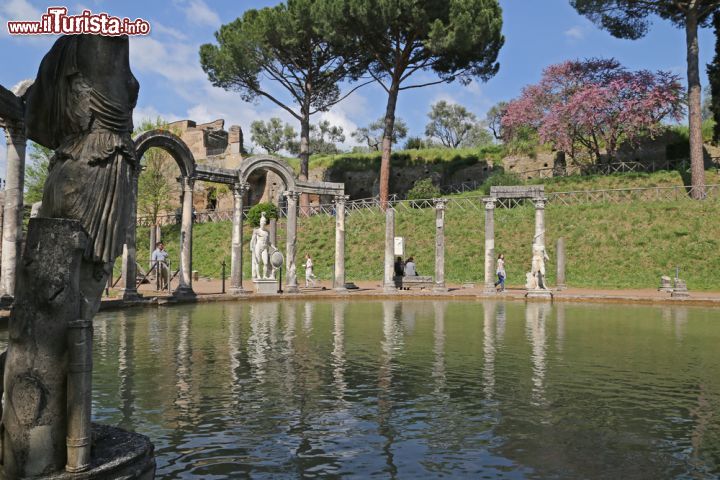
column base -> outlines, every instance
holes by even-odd
[[[286,285],[284,289],[284,292],[287,293],[291,293],[295,294],[296,293],[300,293],[300,291],[298,285]]]
[[[193,298],[197,296],[191,286],[187,285],[179,285],[173,292],[173,296],[177,298]]]
[[[348,291],[346,287],[344,285],[340,287],[335,287],[334,286],[333,291],[340,293],[343,293]]]
[[[251,294],[252,292],[243,288],[242,286],[238,287],[230,287],[227,292],[231,295],[242,295]]]
[[[484,288],[483,289],[483,293],[487,295],[495,295],[498,293],[497,288],[494,284],[490,283],[492,284],[485,284]]]
[[[137,301],[142,299],[142,296],[138,293],[136,289],[120,289],[120,292],[122,296],[123,301]]]
[[[395,283],[390,283],[392,284],[384,284],[383,287],[383,292],[387,294],[392,293],[396,293],[399,291],[397,285],[396,287]]]
[[[557,284],[555,290],[558,291],[562,291],[567,289],[567,285],[563,284]]]
[[[442,285],[434,285],[432,291],[437,293],[441,293],[448,292],[449,290],[444,284]]]

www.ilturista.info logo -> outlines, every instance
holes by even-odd
[[[93,14],[90,10],[84,10],[80,15],[68,15],[67,7],[50,7],[39,21],[7,21],[8,32],[12,35],[75,34],[91,34],[111,36],[128,35],[146,35],[150,33],[150,23],[140,18],[133,20],[111,16],[106,13]]]

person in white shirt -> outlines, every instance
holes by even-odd
[[[311,286],[316,287],[316,277],[313,272],[313,263],[310,255],[306,253],[305,258],[306,258],[305,267],[305,286],[307,287]]]
[[[505,282],[506,274],[505,267],[504,254],[499,254],[497,261],[496,273],[499,280],[495,284],[495,288],[499,287],[499,291],[505,291]]]
[[[409,257],[405,264],[404,271],[404,276],[416,276],[418,275],[416,269],[415,263],[413,257]]]
[[[158,264],[155,268],[157,273],[160,277],[161,281],[159,286],[162,291],[167,288],[169,280],[169,269],[167,263],[168,252],[164,248],[164,244],[161,242],[157,242],[156,249],[152,252],[151,259],[153,265]]]

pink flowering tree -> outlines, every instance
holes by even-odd
[[[507,105],[501,120],[503,135],[507,141],[523,129],[531,128],[537,132],[541,142],[551,144],[555,149],[563,151],[577,163],[588,157],[597,163],[604,153],[609,162],[614,159],[618,148],[623,141],[634,145],[643,137],[654,137],[663,130],[663,120],[681,120],[683,116],[683,92],[678,77],[667,72],[628,71],[613,59],[589,59],[570,61],[547,67],[539,84],[526,86],[520,97]]]

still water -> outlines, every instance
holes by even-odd
[[[337,302],[225,303],[154,309],[139,309],[99,314],[95,324],[94,414],[96,420],[148,434],[156,446],[159,478],[326,478],[330,477],[427,478],[716,478],[720,473],[720,311],[696,308],[422,301]]]

